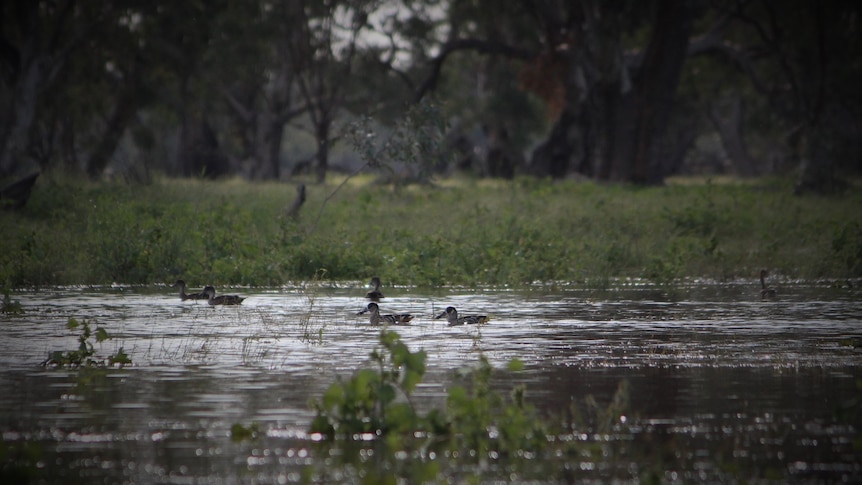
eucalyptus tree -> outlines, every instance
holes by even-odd
[[[419,96],[436,89],[454,90],[446,78],[469,79],[463,71],[477,72],[475,85],[492,89],[489,98],[503,95],[499,82],[488,79],[503,73],[486,68],[492,63],[462,62],[459,58],[475,59],[476,55],[507,60],[509,78],[518,78],[518,88],[541,98],[553,122],[531,154],[525,171],[559,178],[573,171],[608,180],[659,183],[680,167],[694,138],[706,133],[717,132],[738,173],[751,176],[767,169],[766,152],[782,145],[787,158],[802,160],[803,183],[830,168],[834,159],[860,160],[860,105],[857,87],[860,80],[859,8],[857,2],[747,0],[555,1],[523,2],[453,1],[447,4],[448,34],[428,63],[424,82],[417,83]],[[524,116],[505,116],[516,133],[525,131]]]
[[[46,126],[43,117],[45,108],[56,107],[53,96],[64,87],[73,61],[87,54],[102,56],[102,47],[96,40],[107,30],[121,30],[128,27],[119,23],[125,12],[122,3],[87,2],[80,4],[74,1],[18,0],[3,3],[0,7],[0,175],[26,170],[36,160],[46,163],[46,150],[53,150],[53,136],[39,144],[32,135],[38,130],[54,135],[53,126]],[[78,69],[83,74],[87,69]]]
[[[368,17],[380,6],[381,2],[362,0],[337,0],[326,2],[305,2],[301,0],[288,0],[288,15],[291,20],[290,28],[293,33],[289,38],[287,45],[288,56],[299,93],[305,104],[311,132],[316,141],[315,172],[318,182],[323,181],[329,168],[329,151],[333,138],[333,124],[346,105],[348,96],[357,89],[368,90],[374,87],[361,84],[362,80],[355,77],[356,64],[360,61],[363,42],[362,35],[369,30]]]
[[[858,2],[799,0],[785,1],[765,0],[737,1],[714,2],[715,11],[731,21],[722,38],[704,44],[704,51],[713,59],[739,73],[747,80],[748,101],[759,109],[749,117],[748,124],[754,131],[772,136],[774,151],[781,153],[775,163],[792,164],[801,173],[797,191],[815,190],[827,192],[841,189],[844,184],[843,173],[862,171],[862,98],[858,87],[862,81],[862,37],[859,33],[862,7]]]
[[[227,11],[215,21],[217,34],[211,47],[214,60],[219,60],[214,71],[213,81],[221,95],[230,125],[227,148],[231,149],[250,179],[278,179],[281,175],[283,139],[286,125],[307,111],[296,88],[296,76],[292,66],[289,46],[292,38],[297,35],[289,1],[250,1],[231,3]]]
[[[518,65],[519,87],[542,98],[553,121],[544,139],[532,152],[527,170],[535,174],[562,177],[574,169],[600,178],[650,183],[662,181],[661,160],[666,153],[665,136],[696,12],[689,2],[658,0],[651,2],[618,1],[604,2],[589,0],[563,2],[500,3],[487,1],[453,1],[449,7],[450,34],[431,63],[429,73],[419,92],[420,96],[436,86],[444,64],[457,53],[468,51],[506,58]]]

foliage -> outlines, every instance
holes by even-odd
[[[485,357],[480,356],[477,368],[461,372],[470,379],[468,385],[455,385],[449,388],[446,410],[432,409],[425,414],[418,412],[411,401],[411,395],[424,376],[426,355],[424,351],[411,352],[395,331],[383,330],[380,336],[380,347],[370,354],[378,369],[361,369],[346,381],[339,381],[330,386],[319,401],[312,401],[316,416],[310,428],[311,432],[321,434],[330,439],[358,439],[364,434],[375,438],[386,437],[390,445],[407,446],[406,440],[410,440],[418,431],[436,446],[456,450],[472,450],[477,456],[511,456],[526,449],[535,452],[542,449],[547,442],[544,428],[534,408],[525,402],[525,387],[519,385],[513,389],[510,399],[506,400],[491,388],[493,368]],[[522,369],[523,364],[514,360],[508,368],[513,371]]]
[[[624,381],[607,407],[600,406],[592,396],[587,396],[585,413],[575,406],[568,422],[546,419],[526,400],[526,387],[516,385],[507,399],[493,387],[494,370],[485,356],[480,356],[476,366],[456,373],[457,383],[448,387],[444,409],[432,407],[425,412],[418,411],[411,394],[424,376],[426,355],[423,351],[411,352],[395,332],[385,330],[380,333],[380,346],[372,352],[371,359],[377,369],[359,369],[347,380],[338,380],[327,389],[321,399],[312,401],[316,414],[309,431],[323,438],[317,448],[322,457],[341,456],[342,474],[359,467],[357,474],[379,480],[435,481],[447,466],[446,476],[496,476],[505,469],[505,476],[533,477],[547,480],[548,463],[562,460],[561,465],[571,456],[588,456],[592,451],[574,442],[570,437],[589,429],[604,433],[619,433],[624,427],[628,410],[629,388]],[[324,482],[332,471],[332,460],[327,460],[323,470],[316,470],[315,480]],[[373,471],[355,458],[366,454],[375,456]],[[517,359],[508,363],[508,372],[522,372],[524,364]]]
[[[747,108],[734,128],[744,131],[758,170],[788,172],[791,165],[811,172],[802,181],[816,186],[820,177],[839,185],[841,169],[859,170],[859,77],[858,5],[849,1],[827,7],[807,1],[791,0],[784,9],[773,8],[770,2],[709,2],[683,8],[679,16],[667,16],[664,2],[622,2],[588,5],[583,2],[527,3],[410,1],[362,2],[340,0],[318,3],[259,0],[243,2],[127,2],[91,1],[84,5],[37,0],[4,4],[0,21],[7,73],[0,82],[0,177],[34,166],[83,170],[93,177],[108,175],[148,180],[151,168],[188,176],[221,172],[243,173],[247,178],[277,180],[291,161],[296,168],[315,157],[323,172],[331,149],[342,140],[334,127],[363,114],[383,125],[378,131],[403,129],[390,114],[432,92],[447,104],[446,117],[455,128],[446,135],[466,142],[463,152],[485,159],[496,133],[506,133],[505,147],[523,172],[548,172],[521,159],[541,160],[551,147],[562,170],[550,172],[559,179],[573,172],[604,179],[624,179],[633,156],[611,156],[630,144],[657,146],[649,174],[656,180],[681,167],[658,157],[692,146],[691,139],[717,136],[710,115],[723,98],[737,97]],[[626,93],[637,93],[638,104],[652,108],[636,115],[651,128],[635,136],[617,136],[639,122],[621,114],[628,106]],[[389,153],[403,162],[417,154],[434,164],[421,142]],[[716,147],[689,158],[725,158],[732,150]],[[664,35],[679,28],[680,42],[662,41]],[[662,44],[672,48],[649,56]],[[675,68],[654,62],[667,59]],[[306,145],[294,140],[305,135]]]
[[[424,375],[426,355],[424,351],[410,352],[397,333],[385,329],[380,336],[380,347],[371,353],[372,362],[377,366],[377,370],[365,369],[357,371],[354,376],[345,382],[336,382],[329,387],[320,401],[312,402],[317,414],[311,426],[311,432],[320,433],[331,439],[338,436],[349,438],[363,434],[378,436],[386,434],[412,431],[420,419],[409,402],[410,395]],[[399,395],[407,402],[394,402]]]
[[[94,332],[91,328],[91,322],[87,320],[78,321],[75,317],[70,317],[65,328],[73,331],[81,327],[81,333],[78,338],[79,344],[77,350],[52,352],[48,359],[42,363],[43,366],[56,367],[83,368],[112,366],[116,365],[121,367],[133,363],[122,347],[105,359],[97,356],[91,337],[94,337],[97,343],[101,343],[112,338],[103,327],[96,327]]]
[[[373,273],[393,283],[422,286],[457,285],[516,285],[565,281],[603,288],[625,278],[649,278],[658,283],[675,284],[686,278],[752,278],[764,266],[774,274],[798,278],[853,278],[861,276],[860,235],[862,193],[857,188],[840,197],[792,196],[790,179],[745,182],[681,180],[665,187],[643,188],[521,178],[509,182],[456,178],[440,181],[434,186],[409,186],[395,192],[373,182],[369,176],[355,176],[330,201],[315,230],[308,233],[316,214],[302,213],[296,221],[282,215],[294,197],[292,188],[278,183],[250,183],[234,180],[215,182],[162,179],[149,186],[81,183],[74,179],[45,176],[22,213],[0,212],[0,226],[11,228],[0,241],[0,278],[9,288],[71,284],[169,284],[179,279],[217,285],[281,285],[288,281],[313,280],[322,268],[327,280],[365,280]],[[314,206],[331,193],[333,184],[309,187],[307,204]]]
[[[384,169],[392,173],[398,164],[404,164],[415,166],[418,180],[427,181],[436,167],[441,164],[446,167],[448,152],[445,148],[445,137],[449,127],[445,120],[441,104],[429,97],[409,107],[401,118],[395,121],[395,125],[386,138],[380,139],[378,129],[374,129],[374,120],[366,115],[347,125],[347,131],[351,145],[355,151],[366,164],[372,168]]]
[[[7,483],[32,483],[46,474],[42,461],[44,456],[43,443],[27,441],[12,442],[5,439],[0,439],[0,482]]]
[[[257,438],[260,432],[258,423],[253,423],[246,427],[239,423],[236,423],[231,426],[230,433],[231,441],[238,442],[250,440]]]

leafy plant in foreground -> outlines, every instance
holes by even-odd
[[[328,438],[347,437],[369,433],[375,436],[381,436],[390,432],[411,430],[420,420],[409,400],[410,395],[424,375],[426,355],[424,351],[411,352],[396,332],[385,330],[380,335],[381,348],[375,349],[371,354],[371,359],[377,365],[377,369],[361,369],[349,380],[332,384],[324,394],[322,400],[312,402],[317,414],[311,425],[311,432],[320,433]],[[406,402],[395,402],[400,393]]]
[[[551,420],[549,425],[526,400],[524,385],[516,385],[509,396],[501,395],[493,385],[494,368],[483,355],[476,365],[456,372],[457,383],[449,386],[445,408],[432,408],[424,413],[417,411],[411,396],[425,373],[425,351],[412,352],[394,331],[383,330],[380,335],[380,344],[370,355],[377,368],[358,370],[351,378],[331,384],[321,399],[311,402],[317,414],[310,427],[314,448],[321,458],[303,472],[310,482],[351,481],[367,483],[426,483],[438,481],[441,474],[455,481],[478,482],[491,477],[515,481],[537,479],[544,482],[560,479],[572,481],[579,472],[567,467],[571,460],[581,456],[591,460],[625,459],[628,445],[601,437],[585,440],[574,437],[627,434],[630,388],[624,380],[606,408],[587,395],[585,411],[573,404],[569,419]],[[516,359],[508,363],[508,372],[520,372],[525,365]]]
[[[466,385],[454,385],[449,390],[446,410],[432,409],[425,415],[417,412],[410,399],[411,395],[424,376],[426,356],[424,351],[411,352],[396,332],[385,330],[380,335],[380,347],[371,352],[371,360],[377,364],[377,369],[360,369],[349,380],[336,382],[329,387],[321,400],[311,403],[317,413],[310,430],[331,439],[344,438],[386,437],[390,443],[409,447],[409,443],[400,438],[422,436],[436,445],[455,450],[472,450],[476,456],[503,456],[522,450],[539,451],[547,440],[544,428],[534,408],[525,402],[525,387],[519,386],[512,391],[510,399],[505,399],[490,387],[493,368],[485,357],[481,355],[477,368],[461,372],[462,376],[469,379]],[[524,366],[516,360],[509,364],[509,370],[518,371]]]
[[[132,364],[131,360],[122,348],[105,359],[101,359],[96,356],[94,345],[90,340],[94,333],[88,320],[79,321],[72,316],[68,321],[66,327],[70,330],[74,330],[81,326],[81,333],[78,338],[79,345],[77,350],[67,351],[54,351],[42,365],[56,367],[99,367]],[[95,338],[98,343],[111,339],[107,331],[102,327],[97,327],[95,331]]]

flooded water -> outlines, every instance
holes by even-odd
[[[638,286],[612,291],[591,291],[570,287],[500,290],[384,288],[383,313],[408,312],[416,316],[411,325],[396,328],[409,349],[427,351],[427,373],[412,401],[424,409],[443,408],[457,369],[474,365],[482,354],[496,367],[493,384],[503,395],[516,384],[525,384],[527,398],[550,423],[565,421],[574,408],[609,407],[618,389],[625,389],[624,418],[604,427],[588,419],[570,426],[566,439],[582,443],[575,454],[519,458],[519,469],[500,457],[462,462],[458,456],[385,456],[378,442],[325,446],[306,434],[314,414],[308,400],[319,398],[331,383],[369,365],[369,353],[378,345],[379,328],[370,326],[367,317],[354,315],[365,305],[363,286],[234,289],[248,299],[239,307],[210,307],[203,302],[181,301],[170,288],[66,288],[14,293],[25,313],[0,315],[0,432],[0,479],[52,483],[226,483],[373,482],[380,477],[398,478],[401,482],[467,480],[520,482],[693,481],[862,482],[862,292],[851,287],[799,283],[782,286],[778,301],[762,301],[750,281],[732,285],[701,284],[667,290]],[[77,350],[80,331],[65,328],[70,317],[106,329],[111,339],[93,345],[102,358],[123,349],[134,364],[102,370],[41,367],[51,352]],[[488,314],[488,325],[451,327],[432,317],[451,304],[463,314]],[[231,427],[238,424],[258,430],[253,439],[231,440]],[[514,358],[526,364],[522,372],[508,372],[505,365]],[[436,463],[419,474],[408,469]]]

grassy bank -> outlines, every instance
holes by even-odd
[[[775,179],[740,182],[674,181],[665,187],[643,188],[570,181],[554,182],[523,178],[512,182],[465,179],[441,180],[435,187],[413,186],[398,190],[375,184],[370,177],[356,177],[333,195],[317,220],[321,206],[340,180],[308,187],[308,199],[296,221],[285,215],[296,193],[290,184],[161,179],[148,186],[113,183],[95,184],[48,175],[40,179],[27,206],[19,212],[0,211],[0,283],[8,287],[77,284],[147,284],[171,282],[179,277],[195,284],[275,285],[312,278],[320,269],[332,280],[364,280],[377,273],[388,284],[440,285],[519,284],[540,281],[568,281],[597,287],[610,284],[611,277],[638,277],[669,284],[684,277],[730,278],[753,277],[761,266],[791,278],[862,277],[862,190],[856,188],[841,197],[793,196],[790,181]]]

